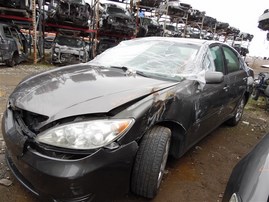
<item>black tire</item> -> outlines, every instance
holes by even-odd
[[[6,61],[6,65],[10,67],[14,67],[16,64],[14,60],[13,59],[9,59],[11,60]]]
[[[265,97],[266,109],[267,110],[269,110],[269,97]]]
[[[171,132],[168,128],[160,126],[155,126],[145,134],[139,146],[139,149],[137,153],[134,165],[132,174],[131,191],[136,194],[148,198],[152,198],[156,195],[162,179],[169,152],[170,143],[171,137]]]
[[[226,122],[229,126],[236,126],[238,124],[242,117],[245,104],[246,104],[246,101],[244,97],[243,97],[237,107],[235,113],[233,117]]]
[[[6,65],[10,67],[14,67],[18,62],[16,61],[18,61],[18,57],[16,53],[14,53],[11,59],[10,59],[6,61]]]

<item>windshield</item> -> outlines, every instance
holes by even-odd
[[[84,45],[84,41],[80,40],[82,39],[77,38],[73,38],[62,36],[58,36],[55,38],[55,42],[62,46],[66,46],[64,45],[71,47],[78,48],[82,48]]]
[[[93,65],[109,67],[113,66],[120,67],[125,67],[129,68],[133,70],[156,75],[176,80],[182,78],[182,74],[188,74],[195,72],[194,65],[191,63],[194,62],[199,49],[199,45],[192,44],[182,43],[171,40],[155,39],[141,39],[139,40],[132,40],[121,42],[120,45],[106,51],[90,62],[94,64]],[[197,72],[201,72],[200,68]]]
[[[166,29],[172,31],[176,31],[176,28],[172,25],[166,25]]]
[[[125,10],[122,9],[117,7],[111,6],[110,5],[107,9],[107,13],[110,14],[116,14],[114,13],[118,14],[118,13],[122,14],[126,14]]]
[[[153,24],[154,25],[158,25],[158,22],[156,20],[149,18],[141,18],[144,25],[148,25]]]
[[[85,5],[85,0],[68,0],[73,3],[81,4]]]

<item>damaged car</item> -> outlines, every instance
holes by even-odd
[[[7,0],[9,1],[5,0],[0,0],[0,6],[5,7],[19,9],[27,10],[28,11],[32,10],[32,0]]]
[[[156,19],[145,17],[140,17],[139,19],[138,17],[139,30],[137,34],[137,37],[150,36],[162,36],[164,31],[163,26],[158,23]]]
[[[156,8],[160,6],[160,3],[164,0],[136,0],[133,2],[137,3],[138,1],[140,5],[148,7],[156,7]]]
[[[177,26],[174,24],[165,24],[163,25],[164,29],[164,36],[167,37],[181,37],[182,34],[180,30],[178,30]]]
[[[97,43],[97,47],[96,51],[98,55],[99,54],[110,48],[115,46],[118,45],[119,41],[118,39],[109,37],[101,37],[99,40],[98,45]]]
[[[100,8],[99,10],[100,14],[100,18],[99,27],[101,32],[106,32],[122,34],[130,35],[134,35],[134,33],[136,29],[136,24],[134,19],[130,12],[126,9],[113,3],[100,3]]]
[[[15,65],[27,60],[29,53],[29,48],[30,46],[26,38],[20,30],[16,26],[2,23],[0,23],[0,61],[1,63],[5,63],[6,65],[11,67],[15,66]]]
[[[47,21],[52,22],[56,22],[62,24],[72,24],[72,26],[86,27],[90,26],[88,22],[90,18],[91,12],[91,8],[89,4],[84,1],[86,0],[56,0],[58,1],[51,0],[51,1],[48,6],[48,17]]]
[[[3,136],[6,143],[6,159],[11,170],[18,180],[30,191],[45,201],[105,201],[99,198],[107,197],[111,200],[120,194],[131,192],[147,198],[153,198],[157,193],[162,181],[168,156],[179,158],[194,145],[224,122],[232,126],[237,125],[241,118],[245,105],[249,98],[247,87],[248,74],[245,63],[234,49],[223,43],[203,40],[161,37],[145,37],[131,40],[123,41],[117,46],[107,50],[88,63],[62,67],[35,75],[20,82],[8,99],[7,108],[3,115],[2,124]]]
[[[82,37],[58,34],[55,38],[52,47],[52,56],[51,56],[53,65],[54,64],[66,64],[83,63],[87,62],[89,59],[89,47]]]
[[[259,17],[258,22],[258,28],[259,28],[264,31],[269,31],[269,9],[266,9],[263,14]]]
[[[166,6],[168,7],[168,15],[172,16],[185,17],[186,17],[186,15],[190,12],[192,7],[191,6],[190,4],[180,2],[179,0],[170,0],[168,1]]]
[[[269,134],[266,134],[254,148],[236,164],[231,174],[224,193],[222,202],[264,202],[268,201],[269,197],[268,180],[269,182],[269,169],[268,165],[269,161]]]

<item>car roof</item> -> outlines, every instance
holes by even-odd
[[[207,44],[209,45],[214,43],[218,43],[222,44],[221,42],[217,41],[212,41],[199,39],[187,38],[170,37],[145,37],[141,38],[134,39],[136,40],[155,40],[166,41],[182,43],[189,43],[202,46],[202,45]]]
[[[0,22],[0,25],[3,26],[7,26],[11,27],[15,25],[11,25],[7,23]]]

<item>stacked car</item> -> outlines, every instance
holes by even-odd
[[[21,9],[29,11],[32,10],[32,0],[7,0],[9,1],[5,0],[0,0],[0,6],[11,8],[17,9]]]
[[[118,33],[133,36],[136,29],[136,26],[134,18],[132,17],[130,12],[126,9],[115,4],[109,3],[102,3],[104,4],[100,4],[99,13],[100,11],[100,17],[99,28],[101,32]]]
[[[269,31],[269,9],[266,9],[264,12],[259,18],[258,23],[259,21],[258,28],[259,28],[265,31]]]
[[[72,24],[72,26],[77,26],[88,27],[88,23],[90,16],[91,12],[91,8],[90,5],[83,0],[75,1],[77,0],[58,0],[55,2],[56,1],[51,1],[48,5],[48,17],[47,21],[52,22],[54,22],[62,24]]]
[[[226,34],[227,38],[232,38],[233,40],[252,41],[253,35],[246,33],[242,33],[239,29],[235,28],[224,22],[218,22],[215,18],[205,15],[205,12],[193,8],[190,4],[182,2],[178,0],[135,0],[131,2],[123,0],[115,0],[98,2],[98,4],[90,4],[83,0],[43,0],[44,11],[37,9],[37,15],[44,14],[44,19],[45,31],[49,32],[60,33],[61,37],[65,37],[69,40],[80,41],[84,37],[89,37],[88,41],[83,49],[88,50],[92,49],[92,47],[97,48],[93,53],[100,53],[107,49],[116,45],[121,41],[128,39],[137,37],[154,36],[179,37],[204,39],[209,40],[218,40],[220,35]],[[41,37],[37,42],[39,51],[44,48],[52,50],[52,59],[53,63],[84,62],[89,59],[91,54],[89,51],[82,58],[80,53],[75,54],[77,47],[73,47],[69,44],[63,44],[68,50],[72,49],[72,57],[64,53],[66,50],[56,42],[57,36],[53,43],[53,38]],[[25,13],[32,14],[32,0],[12,0],[8,1],[0,0],[0,7],[6,7],[8,11],[12,14],[13,10],[20,10],[26,17]],[[260,19],[260,26],[266,29],[265,25],[267,21],[268,10],[266,10]],[[241,48],[237,44],[236,48],[245,55],[248,51]],[[69,29],[69,33],[65,36],[62,34],[61,29]],[[28,37],[30,45],[32,42],[32,37],[30,33]],[[19,63],[15,56],[14,64]],[[9,63],[10,60],[4,59],[4,63]],[[76,31],[80,30],[79,34],[75,33],[69,34]],[[37,4],[41,2],[36,1]]]
[[[23,61],[27,60],[27,59],[29,52],[29,46],[28,42],[26,38],[19,29],[18,27],[3,23],[0,23],[0,63],[4,63],[8,66],[12,67],[17,64]]]
[[[55,64],[60,64],[62,65],[87,62],[89,59],[89,47],[82,37],[65,35],[58,34],[55,38],[52,47],[52,63]]]
[[[140,17],[139,19],[138,17],[139,30],[136,36],[138,37],[149,36],[162,36],[164,31],[163,26],[158,23],[155,19],[147,17]]]
[[[192,8],[189,4],[183,3],[182,3],[178,0],[169,0],[167,4],[168,8],[168,15],[173,15],[181,17],[187,16],[186,15],[190,10]]]

